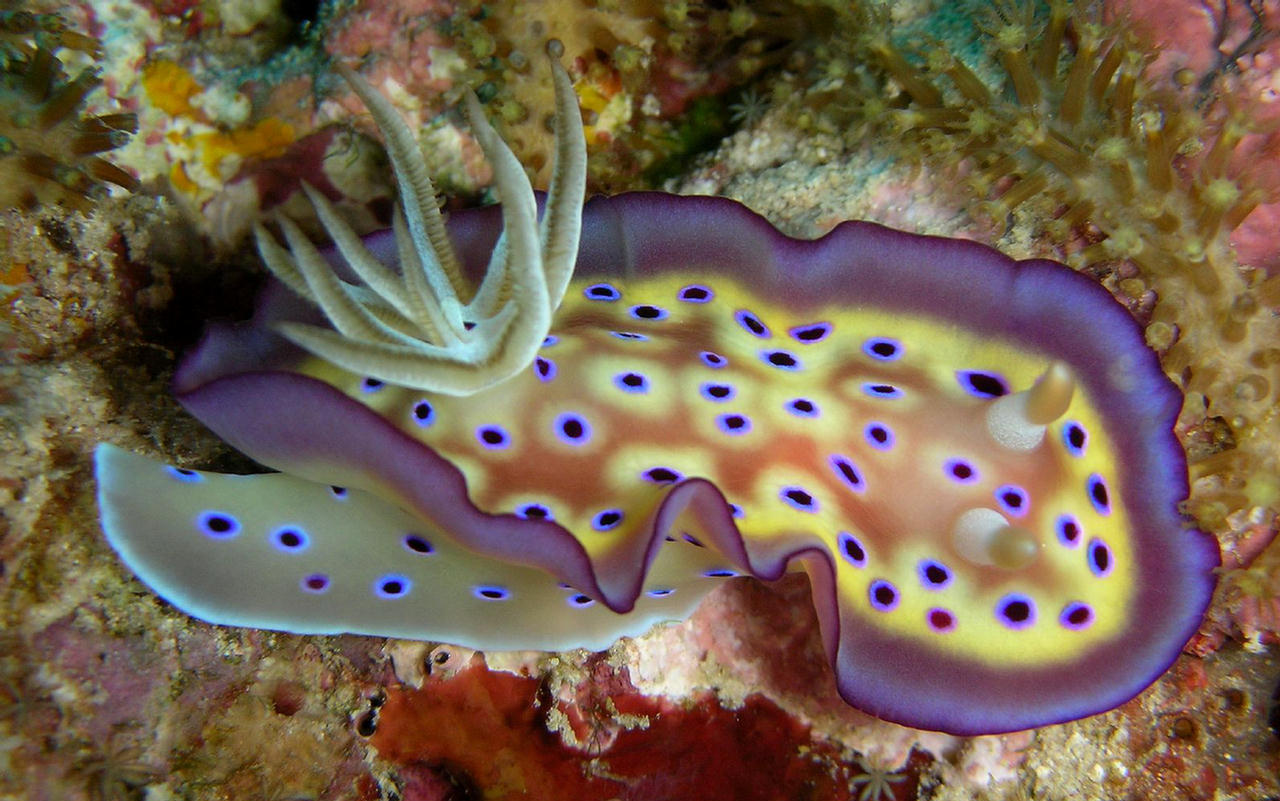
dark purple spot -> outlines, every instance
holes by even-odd
[[[713,298],[714,294],[710,288],[703,285],[699,285],[695,284],[686,286],[680,290],[677,296],[679,300],[691,303],[704,303],[708,302]]]
[[[586,287],[583,291],[584,295],[587,299],[606,302],[610,302],[618,300],[621,296],[621,292],[611,285],[606,283],[598,283]]]
[[[864,393],[872,397],[891,399],[899,398],[903,396],[902,390],[890,384],[878,383],[864,383],[862,386]]]
[[[818,417],[819,411],[815,403],[808,399],[798,398],[790,401],[786,404],[786,410],[797,416],[806,417]]]
[[[374,591],[377,596],[386,599],[390,599],[402,597],[408,593],[412,586],[412,582],[408,577],[401,574],[387,574],[377,579],[374,583]]]
[[[1104,479],[1099,474],[1095,473],[1090,475],[1087,481],[1087,490],[1091,502],[1098,513],[1105,516],[1110,514],[1109,492]]]
[[[996,373],[983,371],[962,370],[956,372],[957,379],[962,388],[968,393],[977,397],[986,399],[999,397],[1008,394],[1010,390],[1007,383],[1003,377]]]
[[[534,370],[539,379],[544,382],[549,382],[555,377],[557,370],[555,362],[542,356],[537,356],[534,361]]]
[[[347,488],[334,485],[330,485],[329,489],[331,496],[338,500],[345,500],[349,497],[349,492]]]
[[[674,593],[674,589],[666,588],[654,588],[656,589],[647,590],[645,593],[651,597],[658,598],[669,596]]]
[[[1087,430],[1077,421],[1068,421],[1065,425],[1062,433],[1064,445],[1071,455],[1078,458],[1083,456],[1088,439]]]
[[[270,535],[270,539],[275,547],[282,552],[293,553],[305,550],[309,543],[309,538],[305,531],[293,526],[284,526],[274,530]]]
[[[1028,628],[1035,623],[1035,604],[1031,598],[1022,594],[1012,593],[1001,599],[997,604],[997,618],[1007,627],[1017,630]]]
[[[647,378],[643,374],[632,372],[619,373],[614,378],[614,382],[617,387],[624,392],[635,394],[640,394],[648,392],[649,388],[649,383]]]
[[[1075,601],[1067,604],[1063,609],[1060,615],[1060,624],[1065,628],[1073,630],[1081,630],[1089,627],[1094,619],[1092,608],[1084,602]]]
[[[631,341],[648,341],[648,336],[640,333],[623,331],[612,331],[611,334],[616,338]]]
[[[902,346],[897,340],[877,337],[869,339],[863,344],[863,352],[871,358],[881,361],[894,361],[902,356]]]
[[[579,594],[572,595],[568,600],[569,605],[576,608],[583,608],[592,605],[595,601],[587,595]]]
[[[412,408],[411,413],[415,424],[420,427],[425,428],[431,426],[435,420],[435,412],[432,404],[426,400],[419,400]]]
[[[560,439],[568,444],[576,446],[588,442],[591,437],[591,427],[587,420],[580,415],[572,413],[564,413],[557,417],[554,424],[556,433]]]
[[[948,632],[955,628],[956,622],[953,614],[949,610],[938,608],[931,608],[927,614],[927,619],[930,626],[933,630],[940,632]]]
[[[572,417],[561,421],[561,433],[571,439],[581,439],[582,434],[585,430],[587,426],[582,425],[582,421]]]
[[[865,549],[857,538],[845,531],[841,531],[838,536],[839,549],[844,558],[856,567],[861,568],[866,567],[867,557]]]
[[[199,514],[196,519],[197,527],[206,535],[216,539],[228,539],[237,535],[241,529],[239,521],[231,515],[216,511],[206,511]]]
[[[647,470],[642,473],[642,477],[646,480],[659,484],[673,483],[681,480],[682,476],[678,471],[665,467],[655,467]]]
[[[897,607],[899,600],[899,594],[895,587],[889,582],[882,579],[877,579],[870,583],[868,592],[870,603],[875,610],[886,612]]]
[[[510,598],[510,592],[504,587],[496,585],[478,585],[473,591],[476,597],[484,600],[495,601],[501,601]]]
[[[892,430],[886,425],[882,423],[876,422],[867,425],[864,431],[864,435],[867,442],[870,446],[878,450],[886,451],[893,448],[895,440]]]
[[[828,461],[836,475],[846,483],[849,488],[857,492],[865,491],[865,484],[860,472],[848,458],[841,455],[831,455]]]
[[[1114,564],[1109,547],[1100,539],[1095,538],[1090,541],[1088,548],[1088,560],[1091,571],[1097,576],[1102,577],[1110,574]]]
[[[825,338],[831,333],[832,327],[830,323],[823,322],[799,326],[791,328],[788,332],[792,338],[802,343],[809,344],[820,341]]]
[[[697,547],[701,548],[705,547],[703,543],[700,540],[686,532],[682,534],[682,539],[686,542]]]
[[[708,351],[701,351],[699,355],[700,359],[705,365],[714,369],[719,369],[725,367],[728,362],[724,357],[716,353]]]
[[[770,338],[772,335],[768,327],[755,315],[751,311],[740,309],[734,313],[734,318],[743,329],[755,336],[759,338]]]
[[[944,464],[944,473],[953,480],[959,483],[975,483],[978,479],[978,473],[971,463],[960,459],[949,459]]]
[[[772,351],[762,351],[759,356],[767,363],[777,368],[788,370],[796,370],[801,369],[801,365],[798,359],[792,354],[786,351],[776,350]]]
[[[668,316],[668,312],[664,308],[646,304],[631,306],[629,312],[632,317],[637,319],[654,321],[664,319]]]
[[[378,379],[367,377],[362,381],[361,388],[362,392],[370,393],[378,391],[384,387],[384,382]]]
[[[413,534],[403,536],[402,543],[406,550],[418,555],[429,555],[434,552],[434,548],[428,540],[421,536]]]
[[[716,417],[716,421],[718,426],[722,432],[731,435],[741,435],[750,431],[751,427],[751,423],[749,418],[740,414],[723,414]]]
[[[498,426],[482,426],[476,430],[476,436],[479,442],[485,447],[489,449],[502,449],[509,445],[509,438],[505,430]]]
[[[732,385],[708,382],[701,385],[700,392],[703,398],[713,402],[722,402],[733,398],[736,393]]]
[[[1029,503],[1026,491],[1020,487],[1013,485],[1003,485],[995,490],[994,496],[999,506],[1008,514],[1015,517],[1021,517],[1027,515]]]
[[[733,577],[739,575],[736,571],[728,569],[713,569],[702,572],[702,576],[710,578],[722,578]]]
[[[544,505],[536,503],[530,503],[520,506],[515,510],[515,514],[522,519],[539,520],[552,520],[553,516],[549,508]]]
[[[166,466],[165,469],[170,476],[180,481],[191,483],[196,483],[203,480],[202,476],[198,473],[189,469],[170,466]]]
[[[792,487],[784,487],[780,492],[780,498],[789,505],[800,511],[809,512],[816,512],[820,506],[814,497],[802,487]]]
[[[944,588],[951,582],[952,572],[943,564],[934,560],[927,559],[920,562],[918,566],[918,572],[922,584],[926,589],[937,590]]]
[[[745,511],[741,505],[732,502],[728,504],[731,513],[731,517],[739,519],[745,517]]]
[[[1079,523],[1072,515],[1062,514],[1056,520],[1055,527],[1059,542],[1067,547],[1074,548],[1079,546],[1082,538],[1082,531]]]
[[[559,342],[559,340],[557,336],[549,334],[543,339],[542,347],[549,347],[553,346]]]
[[[304,591],[317,594],[325,592],[330,587],[330,580],[327,575],[318,573],[306,576],[301,580],[300,585]]]
[[[617,527],[624,520],[624,515],[622,511],[618,509],[607,509],[599,512],[593,517],[592,526],[596,531],[607,531]]]

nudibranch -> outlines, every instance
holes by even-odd
[[[1188,491],[1184,456],[1171,428],[1181,400],[1128,312],[1093,281],[1049,260],[1014,261],[983,245],[847,221],[816,241],[792,240],[733,200],[639,192],[584,202],[585,150],[572,84],[554,57],[556,168],[541,207],[520,165],[469,98],[470,125],[493,168],[502,208],[441,216],[414,137],[384,98],[345,70],[385,137],[402,196],[393,229],[359,239],[318,192],[307,190],[335,245],[323,252],[282,219],[286,245],[259,229],[259,252],[276,277],[247,326],[214,326],[181,365],[174,386],[183,406],[230,443],[277,473],[237,477],[166,466],[104,444],[96,455],[103,529],[125,563],[160,596],[205,622],[307,633],[357,633],[457,643],[480,649],[599,648],[665,620],[682,618],[727,577],[807,572],[826,650],[846,702],[891,722],[960,734],[996,733],[1067,721],[1109,709],[1135,696],[1169,666],[1200,622],[1215,583],[1216,541],[1185,524],[1176,507]]]

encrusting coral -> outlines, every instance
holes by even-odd
[[[529,65],[549,29],[564,41],[566,57],[582,70],[576,88],[585,117],[587,141],[592,146],[591,185],[612,190],[636,188],[638,178],[672,172],[674,162],[681,162],[726,134],[733,114],[724,104],[732,89],[748,85],[768,71],[802,57],[805,45],[829,36],[827,3],[796,0],[714,3],[690,1],[658,3],[651,0],[559,1],[534,5],[508,0],[491,4],[470,0],[460,3],[439,30],[453,39],[465,66],[460,76],[495,113],[503,136],[525,163],[544,179],[551,156],[546,124],[553,107],[550,90]]]
[[[89,756],[79,764],[78,770],[85,779],[90,797],[93,801],[125,801],[136,796],[136,791],[157,779],[158,771],[141,761],[141,747],[112,742],[103,753]]]
[[[42,204],[59,203],[82,210],[107,182],[132,191],[139,185],[132,175],[98,155],[122,146],[137,129],[137,119],[134,113],[115,113],[93,116],[79,115],[87,96],[102,82],[92,67],[69,79],[55,53],[63,47],[96,55],[97,41],[68,29],[58,16],[0,9],[0,165],[16,177],[0,183],[0,208],[31,208]]]

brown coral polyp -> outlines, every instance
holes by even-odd
[[[79,113],[88,95],[102,82],[92,68],[69,80],[64,77],[60,63],[50,48],[36,46],[25,56],[11,61],[0,75],[0,164],[12,164],[19,179],[0,184],[0,208],[32,208],[43,203],[59,203],[82,210],[107,182],[132,191],[138,187],[136,178],[98,155],[123,145],[137,129],[137,116],[129,112],[83,117]]]

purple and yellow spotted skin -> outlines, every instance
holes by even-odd
[[[355,548],[317,504],[292,504],[287,512],[333,555],[308,563],[272,555],[267,497],[217,507],[267,532],[235,557],[247,593],[222,583],[187,596],[186,561],[218,559],[218,537],[190,533],[200,556],[150,559],[148,517],[188,517],[213,507],[210,500],[177,500],[163,514],[131,499],[158,495],[166,478],[156,469],[145,490],[100,465],[104,506],[123,511],[103,524],[126,560],[157,590],[204,620],[305,631],[345,631],[454,640],[483,647],[592,647],[686,611],[727,576],[745,574],[768,580],[806,570],[840,693],[854,706],[898,723],[962,734],[1010,731],[1082,717],[1127,701],[1167,668],[1196,628],[1212,591],[1217,543],[1184,525],[1176,510],[1186,491],[1185,462],[1171,427],[1180,402],[1131,317],[1098,286],[1054,262],[1015,262],[975,243],[915,236],[863,223],[845,223],[818,241],[791,240],[733,201],[636,193],[587,203],[576,277],[533,364],[525,372],[472,396],[452,397],[373,382],[284,345],[267,328],[274,320],[315,318],[313,310],[276,288],[247,329],[214,328],[179,371],[176,391],[186,407],[233,445],[294,480],[350,487],[366,525]],[[994,440],[987,419],[992,406],[1027,390],[1054,364],[1066,365],[1076,389],[1037,445],[1019,450]],[[477,270],[497,234],[491,211],[454,216],[449,228],[471,270]],[[994,563],[957,532],[971,519],[999,522],[1024,551]],[[437,559],[406,552],[402,515],[410,517]],[[352,592],[339,608],[305,585],[317,573],[336,591]],[[390,245],[376,234],[365,244],[390,263]]]
[[[484,512],[544,516],[571,532],[594,563],[608,562],[647,538],[650,515],[674,484],[687,476],[708,479],[726,496],[748,553],[816,548],[830,556],[841,601],[861,622],[976,661],[1032,666],[1067,660],[1116,635],[1135,593],[1128,514],[1092,498],[1091,482],[1121,475],[1107,438],[1088,436],[1103,423],[1082,392],[1040,447],[1028,454],[1008,452],[991,440],[983,417],[992,398],[1034,383],[1046,360],[1009,342],[965,340],[930,319],[828,306],[801,315],[754,295],[735,280],[690,266],[680,274],[625,282],[575,282],[539,357],[525,374],[467,399],[433,395],[366,380],[311,358],[302,370],[332,384],[461,470],[471,502]],[[994,511],[1034,533],[1043,545],[1039,559],[1021,571],[967,562],[950,537],[958,516],[974,508]],[[685,549],[684,535],[705,540],[695,521],[682,521],[670,535]]]

